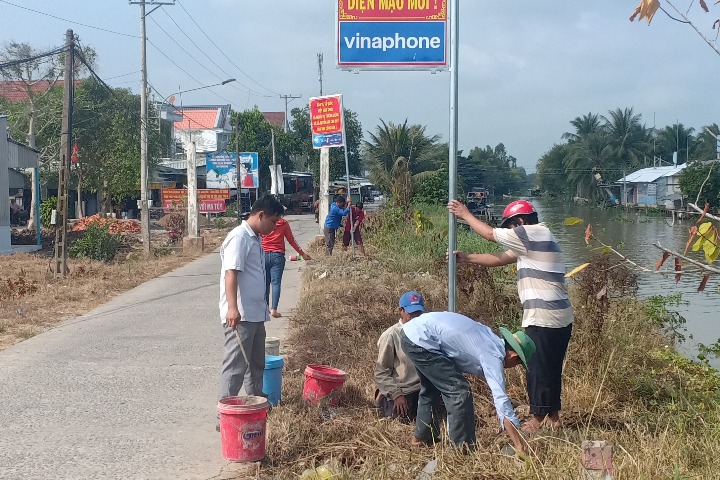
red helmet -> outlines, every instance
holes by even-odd
[[[530,202],[523,200],[518,200],[509,204],[504,210],[502,215],[502,219],[500,225],[501,228],[505,228],[508,221],[515,217],[519,215],[536,214],[537,213],[534,207]]]

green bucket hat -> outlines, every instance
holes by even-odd
[[[528,366],[528,361],[536,351],[536,346],[534,342],[525,332],[519,331],[514,334],[504,327],[500,327],[499,330],[504,339],[519,356],[526,370]]]

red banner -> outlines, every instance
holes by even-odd
[[[447,20],[447,0],[339,0],[338,6],[339,20],[364,21],[362,20],[373,21],[383,20],[394,21],[433,20]]]
[[[326,135],[336,133],[342,133],[342,121],[341,100],[339,96],[328,96],[326,97],[311,98],[310,103],[310,107],[312,134],[318,135],[319,134]]]
[[[198,209],[200,213],[222,213],[226,211],[226,205],[225,200],[230,198],[230,189],[198,189]],[[186,208],[188,202],[187,189],[176,189],[164,188],[161,192],[163,209],[165,213],[169,213],[175,210]]]

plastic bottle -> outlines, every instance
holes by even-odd
[[[289,261],[301,261],[303,260],[302,256],[296,255],[291,255],[286,259]]]

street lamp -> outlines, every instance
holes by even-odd
[[[172,96],[193,91],[210,88],[218,86],[222,86],[236,81],[236,78],[230,78],[216,84],[208,85],[194,88],[173,93],[170,95],[164,98],[161,104],[165,104],[167,100]]]

